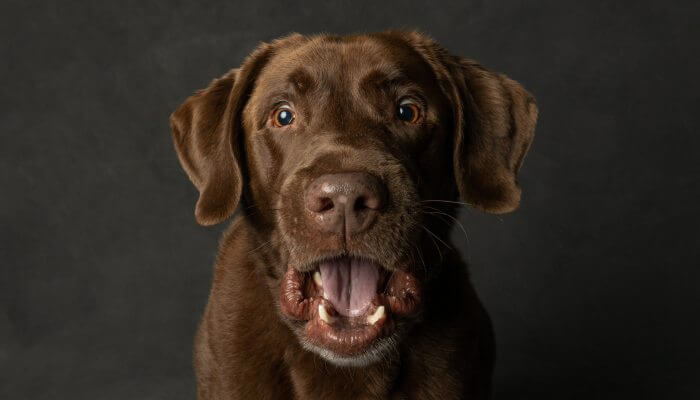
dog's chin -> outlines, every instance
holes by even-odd
[[[390,336],[376,339],[369,347],[359,354],[351,356],[342,354],[335,353],[327,348],[314,344],[304,337],[299,338],[301,344],[303,348],[317,355],[329,363],[339,367],[347,367],[356,368],[365,367],[381,361],[387,360],[392,358],[398,354],[399,335],[395,333]]]
[[[299,268],[289,265],[281,283],[280,308],[305,349],[315,353],[334,365],[362,367],[389,357],[396,349],[404,327],[419,314],[421,303],[421,285],[413,274],[403,269],[388,270],[374,260],[357,256],[337,255],[312,262]]]

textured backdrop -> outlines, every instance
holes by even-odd
[[[168,114],[191,93],[239,63],[258,43],[293,31],[342,33],[413,27],[429,33],[454,53],[468,56],[519,81],[536,96],[541,111],[535,141],[522,170],[523,201],[519,211],[499,218],[464,209],[460,218],[468,229],[468,240],[457,230],[453,237],[471,263],[476,286],[494,320],[497,338],[496,399],[687,399],[700,397],[700,212],[699,51],[700,2],[530,1],[370,2],[202,2],[100,1],[62,2],[1,1],[0,18],[0,399],[191,399],[195,394],[190,352],[193,334],[207,297],[213,259],[222,226],[202,229],[192,219],[196,193],[177,163],[168,128]]]

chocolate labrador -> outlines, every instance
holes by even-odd
[[[217,224],[239,211],[221,240],[210,296],[195,340],[195,362],[198,399],[480,399],[489,397],[493,355],[491,324],[470,282],[468,272],[448,238],[459,206],[465,204],[490,213],[506,213],[518,207],[521,193],[516,176],[533,136],[538,111],[533,97],[516,82],[467,59],[454,56],[422,33],[391,31],[374,34],[305,36],[294,34],[259,46],[243,63],[186,100],[170,117],[174,141],[181,164],[200,193],[194,214],[201,225]]]

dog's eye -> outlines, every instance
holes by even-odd
[[[293,122],[294,118],[294,114],[290,106],[286,105],[282,105],[276,109],[273,113],[272,118],[272,122],[274,126],[279,127],[289,125]]]
[[[399,105],[397,111],[397,115],[400,120],[414,124],[419,122],[421,115],[421,111],[419,107],[416,103],[411,100],[403,100]]]

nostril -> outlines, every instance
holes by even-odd
[[[370,210],[379,210],[382,206],[382,200],[378,196],[370,195],[361,195],[356,198],[353,205],[353,209],[356,211],[361,211],[369,209]]]
[[[335,207],[333,199],[330,197],[312,194],[307,196],[306,201],[306,208],[310,211],[314,213],[324,213],[331,210]]]
[[[317,200],[319,201],[317,209],[319,213],[325,212],[330,210],[334,208],[334,204],[331,198],[325,197]]]
[[[367,208],[366,199],[364,196],[361,196],[357,197],[352,208],[356,211],[361,211]]]

